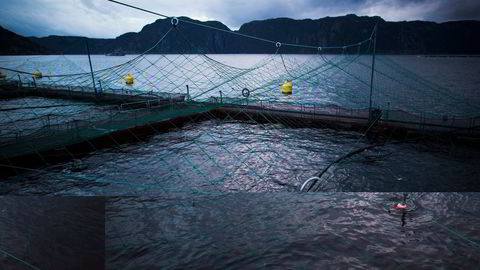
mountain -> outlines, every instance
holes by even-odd
[[[296,20],[288,18],[280,18],[254,21],[243,24],[236,33],[245,34],[280,42],[296,44],[307,44],[315,46],[342,46],[364,40],[369,37],[374,26],[378,24],[377,52],[387,54],[480,54],[480,21],[459,21],[440,23],[421,21],[388,22],[379,17],[347,15],[336,17],[327,17],[315,20],[311,19]],[[276,49],[274,44],[230,34],[225,32],[181,22],[173,29],[169,19],[160,19],[145,26],[137,33],[126,33],[113,39],[88,39],[91,54],[103,54],[118,50],[128,53],[141,53],[152,47],[168,30],[172,29],[162,42],[148,53],[273,53]],[[40,38],[30,37],[29,40],[56,53],[71,54],[86,54],[85,43],[85,38],[79,37],[49,36]],[[231,30],[219,21],[200,22],[186,17],[180,19],[193,23],[222,29],[226,31]],[[315,50],[282,46],[279,51],[283,53],[315,53]]]
[[[148,53],[199,53],[203,52],[214,53],[224,53],[228,48],[225,42],[231,34],[229,34],[219,31],[183,23],[171,30],[168,36],[157,46]],[[93,54],[103,54],[118,50],[131,54],[142,53],[149,49],[172,27],[170,19],[159,19],[153,23],[145,26],[137,33],[132,32],[123,34],[114,39],[88,39],[90,52]],[[28,37],[31,41],[51,49],[58,53],[65,54],[85,54],[86,50],[85,37],[59,36],[38,37]],[[231,30],[222,23],[215,21],[200,22],[186,17],[180,17],[180,19],[229,31]]]
[[[46,48],[33,42],[27,38],[23,37],[12,32],[0,26],[0,55],[5,55],[28,54],[46,54],[53,53],[53,51]]]
[[[114,39],[99,39],[89,38],[74,36],[49,36],[40,38],[36,37],[29,37],[28,39],[32,42],[41,46],[48,48],[53,51],[57,54],[86,54],[86,40],[88,40],[90,50],[93,52],[98,52],[103,50],[101,49]]]

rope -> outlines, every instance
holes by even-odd
[[[456,231],[451,229],[444,225],[434,220],[433,221],[434,223],[442,228],[447,231],[455,235],[463,240],[464,240],[471,244],[477,248],[480,248],[480,243],[473,241],[470,239],[461,234]]]
[[[40,270],[39,268],[19,258],[10,253],[7,252],[1,249],[0,248],[0,252],[6,255],[7,256],[12,258],[22,263],[32,269],[39,270]]]
[[[342,156],[329,164],[318,176],[319,177],[313,177],[306,181],[302,186],[301,191],[303,190],[303,186],[313,178],[313,182],[309,187],[307,190],[308,191],[318,182],[326,171],[333,165],[356,154],[360,153],[366,150],[385,145],[385,141],[384,143],[382,143],[371,145],[354,150]],[[365,136],[368,132],[381,117],[381,115],[379,115],[367,128],[357,141],[357,144],[361,138]],[[318,191],[318,186],[317,188],[315,191]]]
[[[176,18],[180,21],[186,23],[202,27],[235,35],[244,37],[273,44],[278,44],[276,43],[280,41],[275,41],[267,39],[245,34],[215,27],[198,23],[169,16],[149,10],[138,7],[121,2],[113,0],[108,0],[108,1],[144,12],[159,16],[165,18]],[[322,46],[323,49],[340,49],[358,46],[371,40],[367,39],[360,42],[343,46]],[[282,46],[288,46],[293,47],[306,48],[318,50],[319,46],[286,43],[280,42]]]

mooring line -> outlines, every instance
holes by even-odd
[[[0,248],[0,252],[24,264],[33,269],[40,270],[41,270],[41,269],[21,259],[5,251]]]
[[[475,247],[480,248],[480,243],[477,242],[469,239],[463,235],[454,230],[453,230],[438,222],[434,220],[433,221],[433,222],[447,231],[468,242],[475,246]]]

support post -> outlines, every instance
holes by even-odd
[[[377,29],[377,25],[375,25],[372,35],[373,43],[372,61],[371,72],[370,90],[369,99],[369,115],[368,117],[370,123],[372,120],[372,99],[373,87],[374,79],[375,61],[376,45]]]
[[[18,74],[19,82],[18,80],[19,84],[18,87],[21,87],[22,85],[20,74]]]
[[[187,101],[191,100],[190,99],[189,89],[189,85],[186,85],[187,91]]]
[[[37,89],[36,81],[35,76],[32,76],[34,85],[34,88]]]
[[[219,92],[220,94],[220,103],[224,104],[223,103],[223,97],[221,89]]]
[[[101,80],[97,81],[99,82],[99,89],[100,87],[99,91],[100,89],[100,94],[103,95],[103,88],[102,87]]]
[[[89,49],[88,40],[89,39],[85,38],[86,47],[88,56],[89,62],[91,73],[92,81],[95,94],[95,96],[97,96],[97,92],[95,83],[94,78],[92,65],[91,60],[90,53]]]

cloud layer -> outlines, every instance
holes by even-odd
[[[238,29],[242,24],[248,21],[279,17],[287,17],[299,19],[306,18],[321,18],[327,16],[338,16],[353,13],[358,15],[379,16],[388,21],[419,20],[428,20],[440,22],[452,20],[465,20],[472,19],[480,20],[480,0],[474,0],[325,0],[321,1],[313,0],[228,0],[177,0],[173,1],[123,0],[127,3],[138,6],[171,16],[186,16],[201,20],[217,20],[222,22],[233,29]],[[111,38],[127,32],[140,31],[143,26],[156,20],[157,16],[130,9],[107,1],[97,0],[17,0],[4,2],[0,11],[0,25],[10,30],[26,36],[71,35]]]

